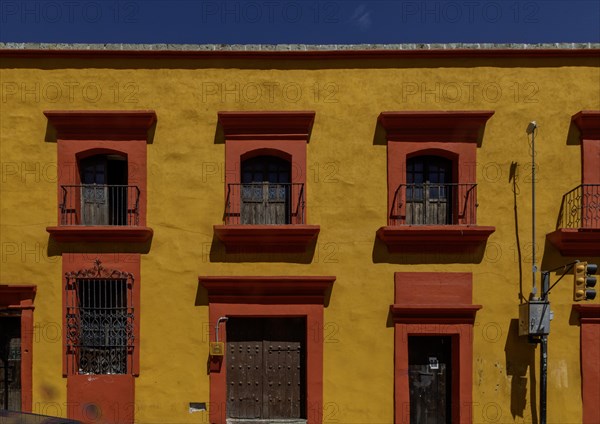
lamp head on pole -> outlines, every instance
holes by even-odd
[[[537,125],[536,121],[531,121],[528,126],[526,130],[526,133],[530,135],[533,134],[534,130],[537,129]]]

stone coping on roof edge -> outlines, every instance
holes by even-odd
[[[539,43],[535,44],[519,43],[419,43],[397,44],[98,44],[76,43],[32,43],[0,42],[0,49],[13,50],[79,50],[102,51],[230,51],[251,52],[260,51],[264,52],[311,51],[345,51],[386,50],[405,51],[438,50],[582,50],[600,49],[600,43]]]

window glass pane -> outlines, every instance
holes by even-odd
[[[88,168],[89,169],[84,170],[82,181],[83,184],[92,184],[95,182],[93,170]]]
[[[252,182],[253,178],[253,174],[250,172],[243,172],[242,175],[242,183],[248,183]]]
[[[290,163],[282,159],[272,156],[260,156],[243,161],[242,166],[242,175],[249,172],[252,172],[252,181],[242,181],[245,182],[268,182],[275,183],[290,180]]]
[[[98,184],[106,184],[105,178],[105,174],[103,173],[96,173],[95,178],[95,183]]]

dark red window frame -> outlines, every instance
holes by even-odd
[[[304,224],[260,225],[224,224],[214,226],[215,235],[223,242],[228,253],[252,253],[305,252],[318,235],[320,226],[306,224],[308,215],[307,188],[306,146],[309,141],[315,115],[314,111],[275,111],[273,112],[218,112],[218,119],[224,133],[226,154],[225,163],[225,198],[230,203],[229,207],[235,210],[239,208],[239,198],[227,199],[229,184],[241,184],[241,164],[243,160],[256,156],[267,155],[279,157],[291,161],[291,182],[295,184],[303,184],[303,193],[305,205],[298,205],[299,196],[292,196],[291,203],[292,211],[304,206]]]
[[[56,133],[57,149],[58,185],[57,201],[60,206],[63,197],[62,186],[77,185],[81,184],[79,162],[84,159],[95,155],[116,154],[126,157],[128,162],[128,184],[137,186],[140,190],[139,207],[139,226],[91,226],[75,225],[71,226],[61,225],[47,227],[47,231],[59,242],[103,241],[112,242],[120,241],[127,242],[147,242],[152,236],[153,230],[146,226],[147,180],[147,143],[151,141],[149,131],[156,122],[156,113],[150,110],[139,110],[135,111],[44,111],[49,123]],[[58,214],[58,223],[62,222],[59,209]]]
[[[495,113],[491,111],[419,111],[417,112],[381,112],[378,121],[386,131],[387,144],[388,194],[388,224],[377,231],[377,236],[387,247],[389,252],[434,252],[459,251],[470,252],[485,244],[489,236],[495,231],[495,227],[477,225],[475,210],[464,220],[452,225],[398,225],[393,212],[396,189],[406,182],[406,164],[408,158],[423,155],[431,155],[444,157],[453,161],[453,175],[457,184],[476,183],[475,169],[477,148],[481,143],[486,122]]]

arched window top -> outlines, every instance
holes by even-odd
[[[416,156],[407,160],[407,173],[406,178],[407,184],[421,184],[426,183],[439,184],[452,183],[452,161],[443,157],[428,155]]]
[[[128,165],[126,156],[119,154],[96,154],[79,160],[79,169],[82,184],[95,184],[118,185],[127,185],[128,181]]]
[[[77,160],[81,161],[96,156],[105,156],[115,158],[121,158],[118,160],[123,160],[128,161],[128,154],[125,152],[119,150],[103,148],[93,148],[86,150],[82,151],[76,154]]]
[[[240,158],[242,162],[251,159],[261,156],[267,156],[280,158],[280,159],[291,162],[292,160],[292,155],[285,151],[274,148],[261,148],[257,149],[254,149],[243,154],[242,154]]]
[[[267,183],[285,184],[290,183],[291,166],[290,162],[279,157],[268,155],[262,155],[247,159],[242,162],[242,173],[241,178],[243,184],[269,182]]]
[[[453,162],[457,161],[459,155],[455,152],[443,149],[437,148],[427,148],[429,149],[424,149],[416,151],[411,152],[406,156],[407,160],[417,157],[422,156],[438,157],[446,159]]]

